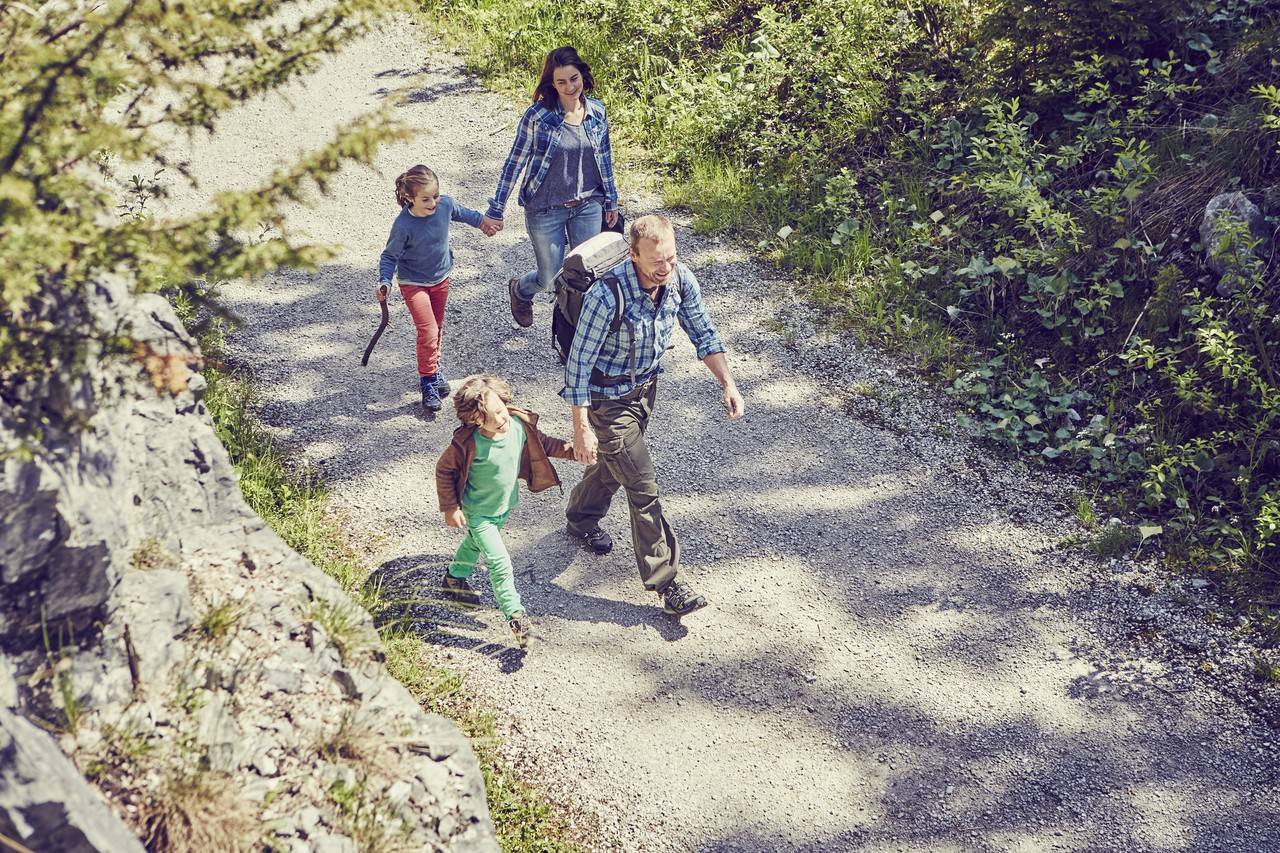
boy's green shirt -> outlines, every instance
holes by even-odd
[[[464,513],[497,518],[509,512],[518,504],[519,471],[521,456],[526,438],[525,429],[519,418],[513,417],[508,420],[506,435],[489,439],[478,428],[474,434],[476,451],[461,502]]]

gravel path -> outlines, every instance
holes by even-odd
[[[681,256],[697,271],[748,403],[744,421],[727,423],[713,382],[683,337],[669,357],[650,434],[667,512],[682,537],[688,574],[713,605],[681,622],[664,615],[636,579],[623,503],[605,521],[619,546],[605,559],[578,550],[562,533],[564,498],[556,492],[524,497],[507,530],[522,593],[544,636],[525,654],[511,648],[496,610],[457,616],[427,601],[413,608],[440,649],[501,712],[512,757],[580,812],[596,847],[629,850],[1263,850],[1280,848],[1275,737],[1245,700],[1194,675],[1203,656],[1170,654],[1164,623],[1195,627],[1210,604],[1132,560],[1101,566],[1062,544],[1077,529],[1066,508],[1071,484],[985,452],[961,437],[947,404],[880,354],[817,332],[788,284],[738,248],[692,235],[678,215]],[[432,467],[455,424],[448,408],[433,422],[417,415],[412,325],[397,297],[390,329],[365,370],[358,359],[376,320],[373,271],[393,216],[391,181],[405,166],[425,161],[440,173],[443,191],[472,207],[484,207],[512,134],[519,107],[482,87],[437,43],[403,20],[347,49],[302,84],[238,110],[192,152],[203,193],[246,184],[343,121],[394,96],[397,116],[419,132],[379,155],[380,175],[358,168],[339,176],[332,196],[293,213],[290,226],[339,250],[318,274],[285,273],[222,291],[246,325],[232,340],[235,357],[255,370],[264,420],[329,479],[349,529],[393,591],[416,590],[436,579],[459,538],[436,513]],[[459,224],[442,364],[452,378],[484,369],[508,376],[551,433],[569,432],[558,367],[546,341],[550,304],[539,302],[533,330],[512,330],[504,281],[533,261],[515,205],[506,230],[491,240]],[[1214,635],[1203,651],[1248,665],[1229,635]],[[654,208],[653,199],[623,199],[629,217]],[[567,493],[581,469],[561,463]],[[1135,612],[1152,601],[1161,606],[1146,623]],[[176,208],[199,206],[197,194],[178,195]]]

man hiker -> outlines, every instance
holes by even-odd
[[[577,461],[589,465],[581,481],[572,491],[566,513],[568,531],[598,555],[610,552],[613,540],[598,526],[620,486],[627,495],[637,567],[644,586],[660,595],[666,613],[682,616],[707,605],[707,600],[679,576],[680,551],[676,535],[662,513],[654,467],[644,435],[654,406],[661,359],[678,321],[694,345],[698,356],[723,387],[723,404],[730,420],[742,417],[745,405],[726,362],[725,347],[707,315],[695,276],[677,257],[674,229],[667,218],[653,214],[634,221],[629,230],[630,256],[611,269],[586,292],[565,369],[565,388],[560,394],[572,408],[574,454]],[[615,276],[623,302],[621,323],[615,323],[615,296],[606,279]]]

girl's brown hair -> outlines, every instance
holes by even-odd
[[[564,46],[551,51],[546,57],[539,81],[533,93],[533,101],[548,109],[555,109],[559,96],[553,83],[553,75],[556,68],[573,65],[581,73],[583,81],[583,94],[590,92],[594,89],[594,80],[589,66],[579,55],[573,46]]]
[[[509,405],[513,400],[512,387],[506,380],[494,375],[486,374],[477,374],[466,378],[453,397],[456,414],[461,423],[465,425],[477,424],[477,414],[482,422],[485,413],[484,402],[486,392],[493,391],[503,403]]]
[[[411,204],[413,198],[419,190],[427,187],[434,186],[438,188],[439,184],[437,176],[431,169],[424,165],[418,163],[397,177],[395,184],[396,201],[402,208]]]

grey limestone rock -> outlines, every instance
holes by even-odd
[[[1268,236],[1263,213],[1241,192],[1232,192],[1217,195],[1207,203],[1199,233],[1208,265],[1219,277],[1233,268],[1242,268],[1257,252],[1245,245],[1242,238],[1247,237],[1260,242],[1265,242]],[[1220,295],[1229,295],[1235,287],[1231,282],[1224,282],[1218,286]],[[1233,233],[1233,229],[1244,228],[1245,234]]]
[[[0,686],[0,694],[5,696],[0,712],[0,833],[32,849],[77,853],[84,851],[141,852],[143,848],[119,819],[112,812],[100,794],[86,782],[51,737],[10,710],[16,691]],[[7,662],[0,656],[1,681],[13,684],[7,674]]]

